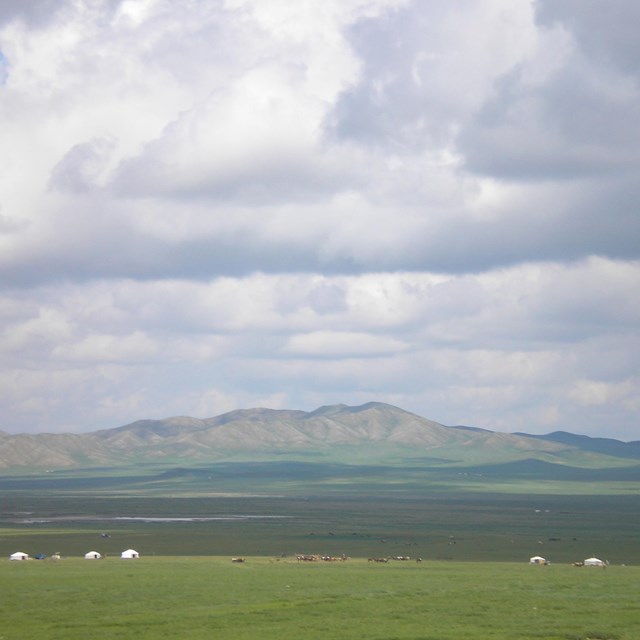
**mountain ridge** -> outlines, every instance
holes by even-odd
[[[493,464],[533,459],[555,464],[613,467],[629,465],[632,460],[640,461],[640,442],[627,443],[607,438],[597,439],[561,432],[543,436],[520,433],[505,433],[464,426],[446,426],[389,404],[370,402],[356,407],[340,404],[323,406],[309,412],[297,410],[257,408],[236,410],[205,419],[177,416],[159,420],[140,420],[119,427],[80,434],[0,434],[0,468],[61,468],[102,465],[127,465],[151,462],[174,463],[193,463],[251,459],[307,459],[310,455],[326,461],[333,460],[365,462],[376,461],[396,461],[422,455],[441,460],[441,464]]]

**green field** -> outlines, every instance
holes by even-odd
[[[573,562],[595,555],[615,564],[640,565],[640,487],[635,469],[558,469],[556,479],[549,477],[549,466],[536,463],[493,467],[440,470],[384,466],[260,462],[169,469],[162,467],[79,469],[0,476],[0,558],[15,551],[80,556],[93,549],[109,556],[133,546],[144,556],[222,555],[289,556],[297,553],[344,554],[356,557],[408,555],[434,560],[520,562],[539,553],[553,562]]]
[[[3,640],[46,639],[66,640],[171,638],[208,639],[284,639],[317,638],[358,639],[487,640],[542,639],[573,640],[636,640],[640,635],[640,616],[636,607],[640,591],[640,567],[576,568],[567,565],[531,566],[524,563],[408,562],[370,563],[363,559],[351,559],[345,562],[298,562],[294,559],[247,557],[245,564],[232,564],[229,558],[195,557],[143,557],[138,560],[108,559],[96,561],[70,559],[17,562],[0,561],[0,636]]]
[[[93,469],[8,474],[0,478],[0,639],[183,638],[332,638],[453,640],[482,639],[636,640],[640,635],[637,602],[640,590],[640,485],[637,469],[561,469],[557,478],[550,477],[548,465],[524,464],[515,468],[495,467],[440,470],[357,465],[262,462],[171,469],[156,467]],[[7,557],[14,552],[61,554],[63,559],[10,562]],[[347,562],[297,562],[295,554],[349,555]],[[595,555],[610,563],[606,569],[576,568],[570,564]],[[552,563],[547,567],[529,566],[528,557],[541,554]],[[139,560],[120,560],[120,552],[132,547],[142,555]],[[367,562],[367,558],[410,556],[411,561]],[[82,558],[90,549],[100,552],[106,559],[88,562]],[[231,564],[231,556],[246,556],[245,564]]]
[[[430,560],[520,562],[539,554],[556,563],[568,563],[596,555],[614,564],[640,565],[640,510],[637,496],[584,496],[477,494],[435,494],[412,498],[363,496],[259,497],[234,496],[224,497],[127,497],[96,495],[44,495],[34,492],[5,492],[0,513],[0,558],[18,550],[31,554],[59,552],[67,556],[82,556],[91,549],[111,557],[132,546],[144,556],[233,555],[290,556],[301,552],[360,557],[408,555]]]

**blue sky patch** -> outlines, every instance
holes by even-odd
[[[9,73],[8,72],[9,64],[8,60],[0,49],[0,84],[5,85],[7,81]]]

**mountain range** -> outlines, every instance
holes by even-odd
[[[388,404],[372,402],[360,406],[334,405],[321,407],[312,412],[258,408],[234,411],[210,418],[174,417],[158,420],[141,420],[121,427],[80,434],[8,434],[0,431],[0,469],[53,469],[104,466],[121,466],[145,463],[180,464],[224,461],[297,460],[359,464],[377,463],[394,464],[412,463],[438,467],[509,463],[521,460],[535,460],[578,467],[603,468],[626,466],[640,462],[640,441],[629,442],[557,432],[543,436],[520,433],[511,434],[464,426],[446,426]]]

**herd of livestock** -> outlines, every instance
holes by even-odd
[[[297,561],[307,562],[323,561],[327,562],[338,561],[344,562],[350,558],[344,554],[338,557],[334,556],[313,554],[304,555],[296,554]],[[368,558],[368,562],[386,563],[391,560],[404,561],[412,560],[410,556],[388,556],[386,557],[380,557]],[[421,562],[422,558],[415,558],[415,562]]]

